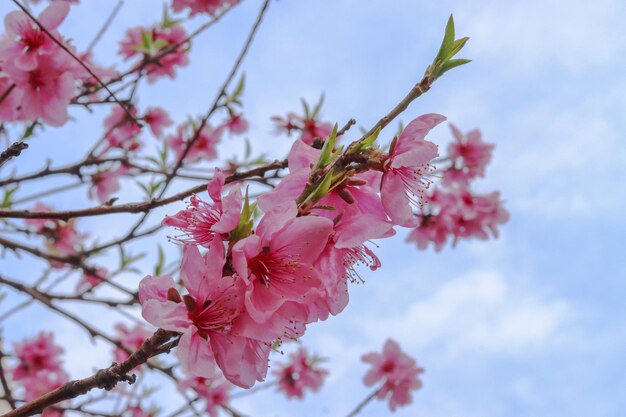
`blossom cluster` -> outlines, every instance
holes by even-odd
[[[64,351],[61,347],[55,344],[52,333],[40,332],[37,336],[14,344],[14,353],[17,363],[11,370],[12,379],[24,389],[24,400],[31,401],[60,386],[69,380],[68,374],[63,370],[61,356]],[[42,416],[47,417],[57,417],[63,413],[55,409],[49,408],[43,411]]]
[[[475,238],[486,240],[491,235],[498,237],[498,227],[508,221],[509,215],[503,204],[498,191],[485,194],[475,193],[470,189],[474,179],[485,176],[485,169],[491,159],[494,145],[484,142],[478,130],[473,130],[464,135],[455,126],[451,125],[454,140],[448,147],[448,153],[444,160],[447,165],[439,171],[443,176],[442,185],[432,189],[425,197],[425,202],[418,216],[418,225],[408,237],[408,242],[414,242],[421,249],[425,249],[431,242],[439,251],[450,238],[454,246],[461,238]]]
[[[78,53],[72,45],[64,39],[57,29],[65,19],[69,11],[69,3],[64,1],[50,3],[36,19],[47,30],[45,31],[23,11],[13,11],[5,16],[5,32],[0,39],[0,116],[0,121],[6,122],[15,121],[33,121],[39,119],[53,126],[63,125],[68,119],[68,106],[74,97],[79,86],[95,84],[93,76],[71,56],[72,53],[90,64],[91,70],[102,79],[110,79],[116,74],[112,71],[95,66],[88,55]]]
[[[366,354],[361,357],[363,361],[370,364],[371,368],[364,377],[363,381],[366,386],[372,386],[376,384],[382,383],[376,394],[377,399],[383,399],[388,398],[391,411],[395,411],[397,407],[407,405],[412,402],[411,391],[421,388],[422,383],[419,377],[424,371],[421,367],[417,366],[415,360],[402,351],[396,341],[389,339],[385,343],[382,353],[372,352]]]
[[[277,388],[280,392],[284,393],[287,398],[293,398],[302,399],[306,391],[317,392],[323,384],[324,380],[328,375],[328,370],[317,366],[320,361],[319,357],[310,356],[305,348],[301,347],[295,352],[290,355],[288,363],[278,363],[276,368],[272,372],[277,379]]]
[[[429,131],[446,119],[441,115],[427,114],[412,121],[394,142],[388,154],[369,142],[351,156],[356,163],[341,161],[340,153],[330,150],[336,137],[330,136],[321,150],[299,139],[294,143],[288,158],[289,174],[270,192],[258,197],[256,204],[264,213],[257,223],[253,217],[254,210],[238,185],[226,183],[225,175],[218,170],[207,188],[212,204],[194,195],[188,208],[164,220],[164,224],[178,228],[183,233],[174,239],[184,244],[180,285],[170,276],[146,276],[140,284],[139,293],[143,317],[153,325],[182,334],[177,351],[182,367],[192,375],[203,377],[211,373],[215,362],[230,382],[241,387],[249,387],[266,376],[270,351],[276,342],[300,338],[309,324],[340,313],[348,303],[348,282],[358,279],[357,264],[364,264],[374,271],[381,265],[379,259],[366,244],[369,240],[393,236],[395,226],[413,226],[418,223],[411,206],[419,205],[429,185],[430,161],[437,156],[437,146],[424,138]]]
[[[80,246],[86,235],[78,232],[76,228],[74,218],[67,221],[52,219],[26,219],[25,222],[29,230],[46,239],[46,248],[50,254],[58,256],[66,256],[74,254],[79,250]],[[52,211],[52,208],[40,202],[34,205],[34,210],[43,212]],[[51,261],[51,265],[60,268],[65,266],[62,263]]]

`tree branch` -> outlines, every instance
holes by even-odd
[[[76,210],[54,211],[45,212],[43,211],[13,210],[0,210],[0,218],[38,218],[68,220],[72,218],[81,217],[97,216],[115,213],[146,213],[154,208],[162,206],[181,200],[206,189],[206,184],[202,184],[168,197],[144,202],[131,203],[115,206],[100,206],[89,208]],[[266,172],[278,169],[283,169],[287,167],[287,160],[273,162],[263,166],[239,173],[232,174],[226,178],[226,183],[229,183],[242,180],[250,177],[263,176]]]
[[[101,369],[93,375],[87,378],[71,381],[37,399],[27,403],[16,409],[4,415],[3,417],[26,417],[34,415],[41,412],[45,408],[51,406],[62,401],[71,399],[77,397],[97,388],[101,389],[110,390],[114,388],[119,382],[125,381],[131,384],[135,382],[135,375],[128,375],[135,367],[147,362],[147,360],[155,354],[163,344],[167,342],[177,334],[159,328],[150,338],[145,341],[139,349],[130,355],[128,359],[119,364],[114,363],[108,368]]]

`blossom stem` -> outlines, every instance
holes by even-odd
[[[357,405],[354,410],[353,410],[345,417],[353,417],[357,415],[372,399],[374,399],[377,394],[381,391],[383,387],[380,387],[374,391]]]

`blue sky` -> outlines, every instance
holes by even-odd
[[[234,405],[249,416],[343,416],[368,392],[360,381],[367,367],[358,360],[362,353],[380,348],[390,335],[426,369],[423,389],[415,394],[413,405],[394,413],[398,416],[620,416],[626,406],[624,294],[626,290],[626,265],[623,254],[626,201],[626,150],[623,139],[626,98],[626,30],[623,26],[626,4],[617,0],[559,2],[555,0],[485,1],[280,0],[272,3],[265,22],[244,65],[247,78],[245,113],[253,123],[249,135],[256,151],[279,157],[289,148],[289,141],[272,136],[269,116],[299,109],[300,96],[312,101],[325,92],[324,118],[341,123],[354,116],[360,126],[369,127],[403,97],[435,55],[448,14],[454,13],[458,34],[472,38],[461,55],[474,61],[446,75],[401,117],[405,121],[427,112],[440,112],[463,130],[479,127],[487,140],[498,144],[486,179],[476,185],[481,191],[501,190],[512,218],[495,242],[467,241],[438,253],[419,250],[402,242],[404,233],[381,243],[378,252],[384,267],[375,273],[362,272],[367,284],[351,287],[351,303],[339,317],[311,326],[303,342],[314,351],[330,358],[331,378],[319,394],[300,403],[280,401],[271,392],[238,400]],[[165,81],[141,88],[139,106],[158,104],[168,109],[177,123],[207,108],[246,35],[261,2],[247,0],[220,24],[201,36],[192,51],[190,64],[175,82]],[[48,129],[14,165],[20,173],[32,170],[48,157],[60,163],[76,159],[100,130],[103,110],[91,115],[74,108],[77,121],[61,129]],[[128,25],[156,22],[162,10],[153,1],[127,1],[117,20],[95,51],[99,62],[116,62],[117,43]],[[115,2],[90,0],[74,9],[61,31],[84,47]],[[94,355],[103,357],[97,365],[105,365],[107,346],[90,344],[84,333],[70,324],[61,324],[73,376],[85,375],[92,368]],[[17,339],[58,322],[38,308],[18,317],[29,325],[14,322],[3,330],[8,340]],[[101,217],[79,223],[100,239],[121,234],[130,219],[121,216],[114,223]],[[24,273],[34,280],[37,265],[26,266],[10,256],[0,262],[0,269],[14,277]],[[59,208],[88,206],[83,189],[56,203]],[[377,402],[364,409],[362,416],[388,415],[385,404]],[[441,126],[430,137],[442,146],[451,139],[448,129]],[[241,142],[226,140],[221,149],[223,156],[242,151]],[[121,201],[135,201],[141,196],[132,185],[121,192]],[[107,330],[117,318],[107,317],[100,325]],[[392,125],[381,137],[390,138],[395,131]],[[11,8],[7,1],[0,8],[1,15]],[[150,258],[140,264],[151,272]],[[172,255],[177,251],[161,236]]]

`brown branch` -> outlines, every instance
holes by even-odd
[[[12,409],[16,409],[16,403],[14,399],[5,374],[5,369],[3,368],[2,361],[6,355],[0,348],[0,380],[4,393],[4,397],[9,404]]]
[[[55,305],[52,298],[47,294],[36,289],[6,278],[0,275],[0,284],[4,284],[16,290],[28,295],[46,306],[50,309],[74,322],[85,329],[89,333],[91,337],[100,337],[113,344],[118,347],[122,347],[119,342],[97,330],[87,322],[67,311]]]
[[[0,245],[8,249],[23,251],[48,261],[56,261],[71,265],[82,270],[82,271],[95,277],[101,281],[131,296],[136,297],[136,294],[114,282],[102,276],[98,273],[96,268],[85,264],[82,260],[86,255],[80,253],[66,256],[60,256],[46,253],[38,249],[19,242],[12,241],[0,236]]]
[[[110,95],[119,105],[124,111],[130,119],[132,119],[138,126],[142,126],[134,117],[126,106],[120,102],[112,91],[108,87],[85,63],[70,50],[41,24],[29,11],[26,7],[21,4],[18,0],[13,0],[13,3],[17,5],[48,37],[69,55],[93,77]]]
[[[16,141],[0,154],[0,167],[9,160],[20,155],[23,150],[28,148],[28,144],[22,141]]]
[[[417,83],[401,101],[386,115],[382,118],[367,132],[357,141],[355,143],[359,142],[375,133],[378,129],[382,129],[384,128],[407,108],[410,103],[411,103],[429,90],[436,79],[430,75],[428,69],[421,81]]]
[[[0,181],[0,186],[12,184],[54,175],[66,174],[73,175],[80,177],[82,176],[80,172],[82,167],[94,165],[100,165],[109,162],[123,162],[127,161],[127,157],[117,157],[98,159],[91,156],[76,163],[61,167],[52,169],[48,167],[39,170],[39,171],[19,177],[7,179]]]
[[[0,210],[0,218],[38,218],[67,220],[78,217],[86,217],[103,215],[115,213],[146,213],[154,208],[166,205],[186,198],[194,194],[204,191],[206,188],[206,184],[201,184],[166,198],[156,199],[143,202],[131,203],[115,206],[98,206],[84,209],[59,211],[51,211],[5,210]],[[234,173],[227,177],[226,183],[229,183],[246,179],[250,177],[263,176],[266,172],[278,169],[283,169],[287,167],[287,160],[273,162],[263,166],[239,173]],[[56,257],[52,259],[58,260],[62,257]]]
[[[177,334],[160,329],[145,341],[139,349],[130,355],[128,359],[119,364],[115,363],[107,368],[101,369],[93,375],[87,378],[71,381],[37,399],[27,403],[16,409],[4,415],[3,417],[26,417],[34,415],[40,412],[45,408],[65,400],[75,398],[97,388],[101,389],[110,390],[114,388],[119,382],[125,381],[131,384],[135,382],[135,375],[128,375],[136,366],[146,363],[148,359],[154,355],[164,343],[168,341]]]

